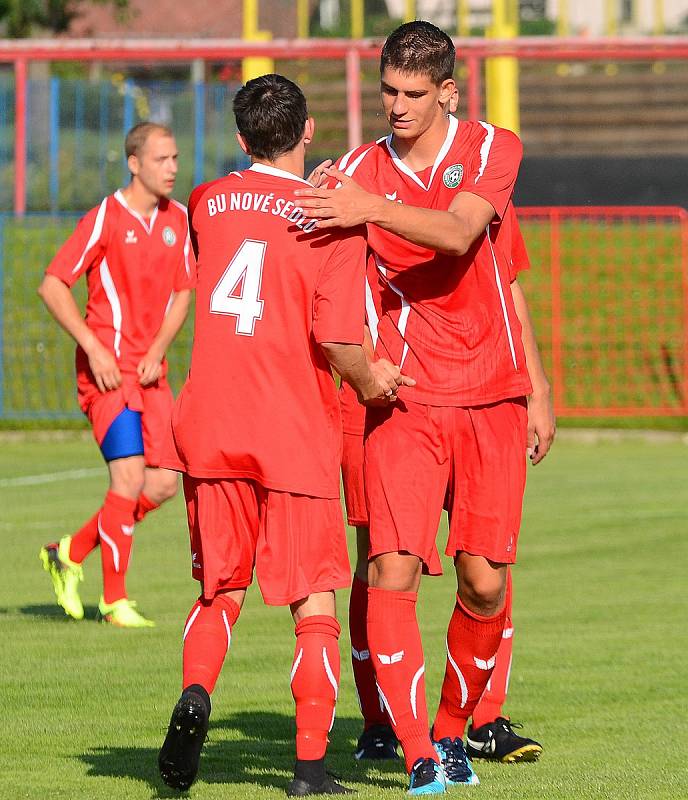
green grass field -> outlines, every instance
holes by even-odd
[[[530,471],[519,564],[515,572],[515,658],[508,712],[545,745],[545,753],[537,765],[478,765],[481,787],[453,790],[485,798],[531,800],[683,798],[688,796],[686,701],[686,588],[688,484],[686,480],[687,444],[670,438],[583,442],[562,436],[546,463]],[[105,486],[95,445],[81,435],[4,434],[0,440],[0,531],[3,546],[0,615],[2,643],[0,798],[81,798],[110,800],[175,797],[157,778],[156,756],[179,688],[181,629],[197,588],[190,577],[183,505],[178,498],[139,527],[129,583],[131,594],[158,624],[153,630],[121,631],[94,622],[100,587],[98,556],[87,561],[83,592],[88,618],[79,624],[67,619],[53,603],[52,588],[36,557],[41,544],[77,527],[94,509]],[[231,650],[215,694],[211,727],[198,781],[188,795],[197,799],[282,798],[293,764],[293,729],[289,674],[294,642],[288,610],[264,608],[253,588],[233,636]],[[355,763],[350,754],[360,727],[348,656],[348,639],[342,636],[343,665],[339,707],[330,749],[330,767],[365,798],[402,797],[406,783],[399,764],[373,768]],[[443,668],[444,632],[452,604],[453,579],[425,579],[419,604],[426,651],[429,706],[434,710]],[[16,478],[85,469],[83,476],[38,483]],[[340,617],[344,618],[346,597],[340,596]]]

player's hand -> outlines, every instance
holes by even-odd
[[[121,374],[116,360],[113,354],[103,346],[100,342],[96,342],[87,354],[90,368],[100,392],[103,393],[118,388],[121,384]]]
[[[329,179],[329,176],[325,173],[325,169],[332,166],[333,163],[331,159],[326,159],[315,167],[311,172],[306,179],[313,187],[318,188],[323,187]]]
[[[159,379],[162,373],[162,363],[164,356],[164,352],[153,346],[140,361],[137,366],[137,373],[139,377],[139,381],[142,386],[147,386],[152,384]]]
[[[550,393],[535,395],[531,395],[528,400],[528,420],[527,443],[527,453],[533,465],[540,463],[547,454],[553,442],[556,431],[556,423]]]
[[[341,185],[337,189],[313,188],[298,189],[294,193],[299,197],[298,206],[303,209],[306,217],[318,219],[317,228],[339,227],[346,228],[364,224],[372,214],[373,206],[380,201],[380,197],[364,190],[351,178],[333,166],[323,169],[324,174],[339,181]]]
[[[369,366],[373,379],[369,392],[365,394],[359,394],[359,401],[365,405],[384,406],[396,402],[399,389],[403,386],[414,386],[417,382],[412,378],[402,374],[400,368],[387,360],[383,358],[372,362]]]

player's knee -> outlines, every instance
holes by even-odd
[[[144,482],[144,472],[142,468],[137,468],[132,465],[130,468],[118,468],[116,472],[111,477],[111,488],[117,494],[133,499],[137,499],[143,490]]]
[[[496,575],[469,575],[462,577],[459,583],[458,593],[461,600],[468,609],[482,616],[492,616],[500,611],[503,606],[505,598],[505,589],[503,581]]]
[[[387,553],[371,559],[368,576],[371,587],[403,592],[416,592],[420,583],[421,569],[420,559],[409,554]]]

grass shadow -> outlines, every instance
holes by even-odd
[[[55,603],[50,604],[36,604],[27,606],[23,606],[18,609],[20,614],[29,616],[56,619],[72,623],[77,621],[66,614],[63,609]],[[94,605],[86,605],[84,608],[84,622],[96,621],[98,614],[98,607]]]
[[[211,721],[207,740],[202,753],[198,779],[201,783],[246,784],[247,797],[255,786],[284,791],[293,774],[295,729],[293,717],[275,712],[241,712]],[[359,718],[343,717],[335,722],[327,757],[327,765],[345,784],[360,783],[381,788],[400,788],[400,777],[404,783],[403,762],[356,762],[351,755],[361,723]],[[90,776],[123,778],[127,777],[147,783],[152,791],[151,799],[189,796],[170,789],[161,782],[157,767],[158,751],[149,747],[99,747],[86,752],[79,757],[87,765]]]

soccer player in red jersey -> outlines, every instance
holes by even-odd
[[[366,614],[367,608],[369,531],[363,472],[363,440],[365,424],[365,408],[358,403],[355,395],[347,384],[343,384],[339,393],[343,430],[342,478],[348,524],[357,528],[357,560],[348,612],[352,651],[352,667],[364,723],[364,730],[359,739],[355,753],[357,759],[397,759],[397,742],[386,710],[380,702],[367,640]],[[541,744],[515,733],[502,708],[506,699],[511,668],[514,630],[511,611],[513,599],[509,575],[505,598],[506,616],[502,639],[497,652],[495,666],[486,689],[472,715],[472,727],[468,730],[467,751],[471,756],[506,762],[536,760],[542,751]],[[510,286],[515,299],[516,311],[522,324],[522,337],[532,337],[532,327],[525,300],[517,303],[516,299],[522,292],[516,281],[519,272],[530,268],[530,263],[513,205],[509,205],[508,224],[500,228],[501,244],[511,251],[510,266]],[[529,370],[545,387],[547,383],[534,342],[526,350],[532,354]],[[529,447],[534,445],[535,426],[538,422],[535,405],[529,407]],[[380,310],[372,304],[373,294],[368,286],[369,316],[375,329]]]
[[[202,594],[189,613],[183,636],[183,689],[158,758],[161,777],[172,788],[187,789],[196,776],[210,711],[210,697],[222,667],[254,568],[265,603],[289,606],[295,623],[296,644],[290,686],[296,704],[296,768],[287,793],[292,796],[349,792],[325,773],[324,758],[338,691],[340,661],[334,590],[350,585],[350,573],[339,493],[341,421],[331,366],[354,387],[361,402],[386,406],[395,401],[399,386],[414,384],[387,360],[370,363],[363,348],[365,244],[363,230],[322,232],[299,208],[293,191],[303,185],[304,153],[314,128],[301,89],[281,75],[268,75],[248,82],[236,95],[234,105],[240,146],[251,158],[251,167],[196,188],[188,201],[191,236],[199,267],[191,372],[173,410],[171,451],[163,463],[182,471],[191,542],[193,576],[202,583]]]
[[[451,39],[434,25],[419,21],[400,26],[384,43],[381,61],[381,97],[392,135],[351,151],[330,174],[342,184],[338,189],[304,189],[300,202],[322,229],[366,224],[375,292],[379,295],[376,353],[400,364],[418,380],[397,404],[367,413],[364,465],[370,532],[367,636],[379,693],[404,752],[412,794],[443,793],[447,784],[478,782],[461,741],[465,727],[488,683],[505,626],[508,565],[514,561],[525,479],[529,403],[537,441],[531,459],[543,458],[555,434],[546,382],[532,384],[526,367],[536,363],[534,340],[522,327],[517,310],[523,294],[510,288],[510,250],[498,240],[507,215],[523,149],[517,135],[483,122],[459,122],[445,112],[455,88],[453,77],[455,54]],[[446,553],[455,559],[458,592],[447,636],[447,664],[440,706],[429,737],[423,655],[415,608],[422,570],[435,574],[440,566],[434,542],[439,518],[446,500],[451,525]]]
[[[141,615],[127,595],[125,580],[131,552],[135,523],[177,492],[177,473],[160,467],[160,447],[174,401],[166,377],[165,352],[185,320],[195,279],[195,262],[191,251],[185,207],[171,199],[177,172],[177,147],[171,129],[149,121],[133,127],[125,138],[125,150],[132,181],[89,211],[53,259],[38,291],[55,320],[77,341],[76,364],[79,406],[89,419],[109,471],[110,485],[101,508],[75,534],[43,547],[39,555],[52,580],[58,603],[75,619],[83,619],[84,612],[78,591],[84,558],[100,544],[104,592],[98,606],[103,620],[121,627],[146,627],[154,624]],[[86,275],[88,293],[85,320],[81,314],[70,289],[81,276]]]

